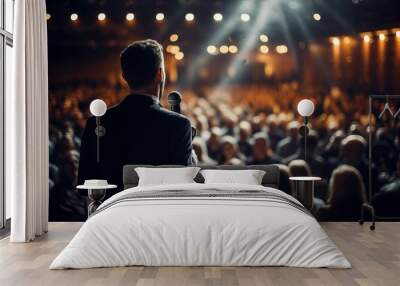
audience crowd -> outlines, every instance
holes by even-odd
[[[400,123],[387,112],[379,120],[377,115],[383,110],[383,102],[374,102],[371,120],[373,128],[368,128],[369,116],[368,95],[349,92],[345,92],[336,87],[324,92],[302,89],[296,81],[266,86],[253,85],[239,86],[203,87],[195,90],[183,90],[182,110],[192,121],[198,131],[192,145],[199,159],[199,164],[210,165],[215,164],[248,165],[265,164],[279,164],[282,172],[289,176],[319,176],[324,179],[316,186],[313,212],[319,220],[356,220],[360,218],[361,204],[371,200],[379,216],[400,217],[400,161],[399,157],[400,139]],[[96,98],[102,98],[109,106],[119,103],[127,93],[122,85],[105,83],[86,83],[73,86],[60,86],[51,89],[49,101],[50,119],[49,137],[50,141],[50,220],[86,220],[86,199],[77,192],[75,188],[79,159],[80,137],[89,114],[89,103]],[[308,136],[307,157],[305,161],[303,139],[298,131],[303,122],[296,109],[297,103],[304,98],[310,98],[315,103],[315,111],[310,120],[311,129]],[[369,163],[368,159],[369,135],[372,142],[371,199],[369,193]],[[291,184],[283,191],[291,193]],[[168,106],[166,102],[162,102],[163,106]]]

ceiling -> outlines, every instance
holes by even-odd
[[[239,43],[244,41],[252,33],[257,34],[266,33],[272,43],[294,43],[302,41],[312,41],[332,35],[349,35],[372,30],[400,27],[399,0],[258,0],[250,1],[220,0],[216,1],[206,0],[131,0],[123,1],[99,0],[47,0],[47,9],[52,18],[48,21],[49,41],[50,45],[78,46],[87,45],[123,45],[127,42],[139,38],[154,38],[162,42],[168,41],[170,33],[179,33],[183,45],[202,46],[210,43],[215,44],[226,42]],[[162,23],[157,23],[154,18],[157,12],[163,12],[166,20]],[[97,16],[101,11],[107,15],[107,20],[101,25],[97,20]],[[125,15],[130,12],[135,14],[135,20],[129,25],[125,19]],[[185,14],[191,12],[196,16],[193,23],[185,22]],[[218,23],[213,20],[213,13],[223,13],[224,20]],[[249,13],[251,20],[245,23],[240,20],[241,13]],[[73,22],[69,19],[71,13],[78,13],[79,21]],[[322,16],[320,22],[313,19],[313,13],[318,13]]]

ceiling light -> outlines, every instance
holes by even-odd
[[[172,34],[170,37],[170,41],[172,42],[176,42],[179,38],[178,34]]]
[[[371,41],[371,37],[368,35],[364,35],[363,37],[363,41],[366,43],[370,43]]]
[[[213,17],[214,21],[219,22],[223,20],[223,15],[220,13],[215,13]]]
[[[334,46],[340,46],[341,41],[340,40],[338,37],[333,37],[331,40],[331,41]]]
[[[222,45],[219,50],[221,50],[219,51],[223,54],[225,54],[229,52],[229,47],[225,45]]]
[[[267,35],[263,34],[262,35],[261,34],[259,38],[260,40],[260,41],[265,43],[269,41],[269,39]]]
[[[78,18],[78,14],[74,13],[70,15],[71,22],[72,21],[77,21],[79,17]]]
[[[384,33],[380,33],[379,35],[379,39],[380,41],[384,41],[386,39],[386,35]]]
[[[321,15],[319,13],[315,13],[314,12],[313,17],[315,21],[320,21],[321,19]]]
[[[217,47],[213,45],[209,45],[207,48],[207,52],[212,55],[214,55],[218,53],[217,48]]]
[[[180,47],[176,45],[172,45],[174,46],[171,46],[170,51],[170,53],[175,54],[179,53],[180,51]]]
[[[162,21],[166,18],[165,17],[164,13],[157,13],[155,17],[157,21]]]
[[[128,13],[126,16],[126,20],[129,21],[133,21],[135,16],[133,13]]]
[[[280,45],[276,47],[276,50],[278,54],[284,54],[288,52],[288,50],[287,46],[283,45]]]
[[[178,60],[182,60],[184,57],[184,53],[183,52],[179,52],[175,54],[175,59]]]
[[[97,18],[98,18],[99,21],[103,21],[107,18],[106,17],[105,13],[99,13]]]
[[[246,13],[242,13],[241,16],[241,21],[246,22],[248,22],[250,19],[250,15]]]
[[[269,52],[269,49],[267,45],[261,45],[259,49],[261,53],[266,54]]]
[[[194,20],[195,17],[193,13],[187,13],[185,16],[186,21],[190,22]]]
[[[228,48],[230,53],[234,54],[238,52],[238,47],[235,45],[230,45]]]

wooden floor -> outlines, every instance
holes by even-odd
[[[354,268],[348,270],[330,269],[311,269],[280,267],[138,267],[110,268],[79,270],[48,270],[49,265],[54,258],[58,254],[80,227],[81,223],[51,223],[49,233],[43,237],[29,244],[10,244],[7,237],[0,241],[0,286],[35,285],[69,286],[82,285],[132,285],[143,286],[164,285],[168,286],[189,285],[225,285],[229,286],[240,285],[252,286],[271,285],[344,285],[348,286],[355,285],[369,286],[374,285],[388,286],[393,285],[400,285],[400,223],[378,223],[376,231],[372,232],[368,229],[368,225],[360,226],[356,223],[322,223],[324,228],[350,261]]]

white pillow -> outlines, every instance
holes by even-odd
[[[262,180],[266,172],[261,170],[203,170],[199,173],[201,173],[205,180],[205,184],[214,183],[229,183],[238,184],[257,185],[262,185]]]
[[[169,168],[154,168],[138,167],[134,169],[138,175],[139,179],[138,186],[161,185],[172,184],[176,184],[195,183],[194,179],[198,173],[200,169],[199,167],[191,167]]]

